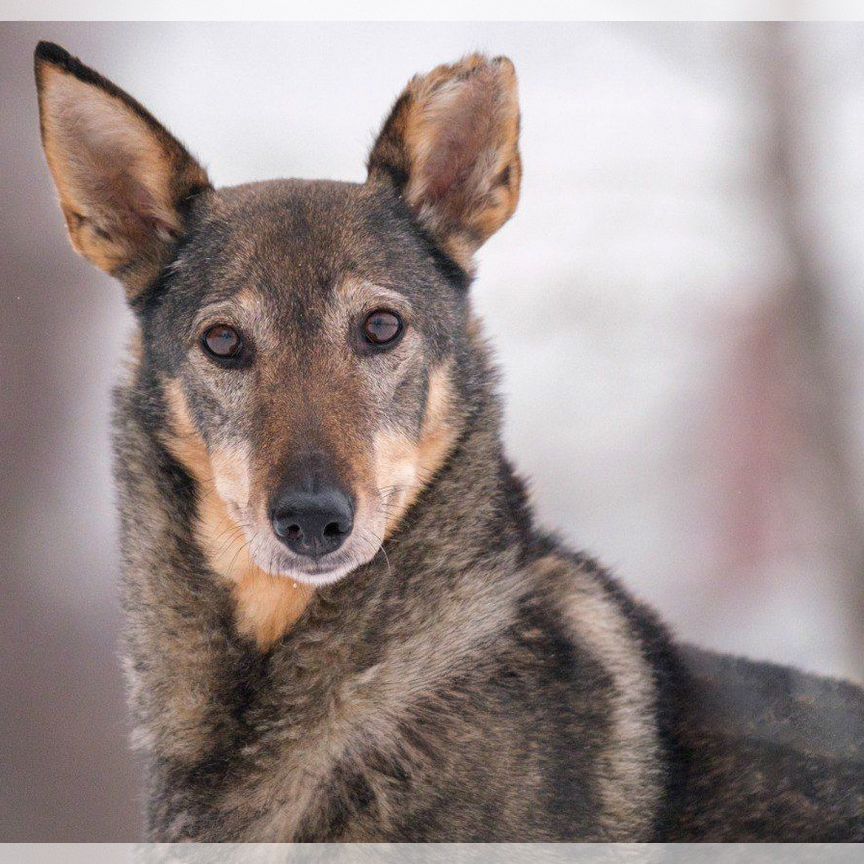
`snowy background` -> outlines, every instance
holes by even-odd
[[[362,179],[365,155],[382,118],[409,76],[474,49],[508,54],[518,66],[523,110],[523,196],[517,216],[483,249],[475,296],[504,368],[508,451],[531,482],[541,520],[606,561],[632,590],[656,606],[682,639],[862,681],[864,669],[864,27],[853,24],[222,24],[0,24],[0,579],[0,840],[130,840],[139,836],[139,776],[127,747],[122,681],[114,650],[121,623],[116,598],[117,554],[108,439],[109,395],[132,325],[117,286],[72,253],[40,149],[31,54],[40,37],[59,42],[137,97],[203,160],[218,185],[280,176]]]

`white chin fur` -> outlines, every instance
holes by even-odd
[[[301,570],[290,569],[273,571],[272,575],[291,579],[296,582],[316,587],[320,587],[335,583],[349,574],[364,562],[347,564],[337,568],[319,573],[308,573]]]
[[[370,550],[364,550],[365,556],[351,555],[350,547],[345,550],[333,554],[337,556],[346,555],[348,560],[341,563],[337,560],[330,566],[326,561],[322,562],[320,571],[310,562],[291,561],[280,548],[277,554],[272,554],[272,549],[262,549],[259,554],[253,554],[259,567],[274,576],[282,577],[311,586],[320,587],[335,583],[372,559],[378,552],[380,547]]]

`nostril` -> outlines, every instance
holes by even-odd
[[[323,533],[325,537],[335,538],[346,532],[338,522],[330,522],[325,527]]]
[[[301,538],[303,533],[302,527],[292,514],[278,513],[273,513],[271,520],[275,533],[281,538],[286,539],[297,540]]]

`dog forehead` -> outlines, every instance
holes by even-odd
[[[332,181],[283,180],[251,184],[219,190],[208,203],[202,233],[209,233],[219,246],[219,259],[233,259],[250,266],[300,267],[321,269],[354,263],[356,259],[372,255],[374,248],[399,231],[400,220],[380,197],[364,185]]]
[[[221,189],[206,196],[196,211],[192,235],[172,267],[177,273],[189,276],[212,298],[229,297],[239,292],[256,292],[272,300],[307,303],[325,298],[348,277],[398,284],[406,266],[423,257],[424,249],[392,197],[361,184],[325,181],[280,180]]]

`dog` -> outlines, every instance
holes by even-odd
[[[654,615],[588,556],[572,551],[535,525],[525,490],[503,452],[495,367],[469,299],[475,252],[516,210],[521,182],[517,77],[509,59],[475,54],[412,79],[392,108],[369,154],[364,184],[285,179],[215,190],[202,166],[142,105],[57,45],[39,43],[35,63],[43,145],[73,246],[88,261],[121,281],[138,326],[128,375],[115,392],[115,474],[120,493],[126,669],[136,744],[148,762],[147,834],[157,841],[584,841],[864,839],[862,762],[834,757],[732,731],[689,658]],[[768,689],[784,672],[751,670]]]

